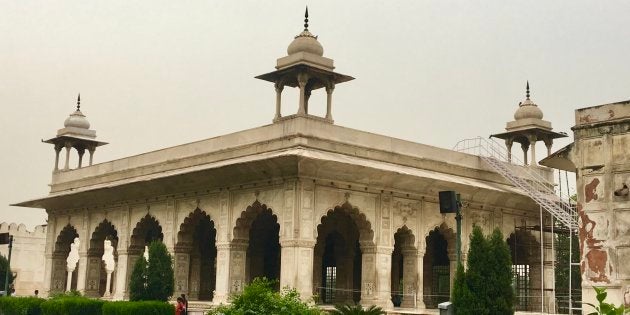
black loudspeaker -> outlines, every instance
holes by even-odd
[[[455,191],[440,191],[439,193],[440,213],[456,213],[458,208],[457,195]]]

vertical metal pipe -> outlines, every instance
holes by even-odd
[[[545,310],[545,254],[544,256],[545,241],[543,231],[542,206],[539,207],[540,211],[540,313],[542,314]]]

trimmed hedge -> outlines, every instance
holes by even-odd
[[[166,302],[156,301],[139,301],[135,302],[121,301],[115,302],[108,302],[103,305],[102,310],[102,315],[172,315],[176,312],[174,306]]]
[[[101,300],[82,297],[65,297],[61,298],[54,298],[41,303],[42,315],[102,315],[102,307],[105,301]]]
[[[40,298],[32,297],[0,297],[0,315],[42,315],[40,306],[45,300]]]

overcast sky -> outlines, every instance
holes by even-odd
[[[83,110],[99,139],[111,143],[96,150],[95,162],[101,162],[272,123],[276,95],[271,84],[253,77],[274,70],[275,60],[286,55],[286,47],[302,29],[305,1],[0,1],[0,69],[1,147],[0,221],[27,223],[28,228],[45,222],[44,210],[12,207],[8,204],[47,195],[54,161],[53,147],[39,141],[53,137],[75,106],[76,93],[81,92]],[[524,97],[525,80],[530,80],[533,98],[556,130],[570,133],[576,108],[630,99],[630,1],[310,1],[310,31],[318,36],[326,57],[334,58],[337,71],[357,79],[337,86],[333,98],[333,118],[340,125],[450,149],[460,139],[501,132]],[[297,110],[297,92],[285,90],[283,113],[290,114]],[[310,101],[312,112],[325,112],[325,98],[316,91]],[[556,143],[555,150],[572,141],[572,137]]]

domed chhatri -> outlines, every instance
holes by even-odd
[[[297,35],[288,47],[287,50],[288,55],[292,55],[297,53],[304,52],[309,53],[320,56],[323,56],[323,46],[318,42],[317,37],[312,34],[308,29],[308,8],[306,8],[305,15],[305,20],[304,29],[301,33]]]
[[[95,140],[96,136],[96,131],[90,129],[90,124],[86,117],[80,110],[80,94],[78,94],[76,110],[64,121],[64,128],[58,130],[56,137],[47,140],[42,142],[53,144],[55,151],[55,163],[53,172],[59,172],[59,154],[64,147],[66,151],[66,157],[64,166],[62,170],[66,171],[70,169],[69,164],[69,157],[70,151],[73,147],[77,152],[79,157],[78,162],[78,168],[82,168],[82,159],[86,149],[89,153],[89,165],[93,165],[93,155],[96,147],[107,144],[108,143]]]
[[[68,128],[69,127],[73,128],[88,129],[89,131],[90,126],[89,122],[80,110],[80,93],[77,100],[77,107],[76,111],[71,114],[70,115],[64,122],[64,127]]]
[[[287,55],[276,60],[276,71],[256,76],[259,79],[274,83],[276,94],[276,113],[273,121],[277,122],[299,116],[320,119],[333,124],[331,109],[332,99],[332,93],[336,85],[354,79],[353,77],[334,72],[334,60],[323,56],[324,50],[322,46],[308,28],[308,8],[305,9],[304,30],[295,37],[287,49]],[[285,87],[300,88],[300,93],[298,112],[294,115],[282,116],[281,112],[282,92]],[[322,117],[309,114],[309,101],[311,93],[319,89],[324,89],[326,93],[326,115]]]
[[[530,99],[530,89],[529,82],[526,83],[526,98],[523,102],[519,103],[519,107],[514,114],[514,120],[506,123],[505,132],[491,135],[491,137],[499,138],[504,140],[508,151],[508,161],[512,161],[511,149],[514,142],[520,143],[524,154],[523,157],[525,165],[530,164],[535,167],[536,163],[535,143],[539,141],[543,141],[547,149],[547,154],[550,155],[553,139],[567,137],[565,133],[554,132],[550,122],[543,120],[543,113],[539,107]],[[528,163],[527,151],[531,151],[531,156],[530,163]]]
[[[529,84],[527,81],[526,92],[526,100],[520,103],[518,108],[514,115],[514,120],[533,119],[543,119],[543,113],[540,109],[535,103],[530,100],[530,93]]]

